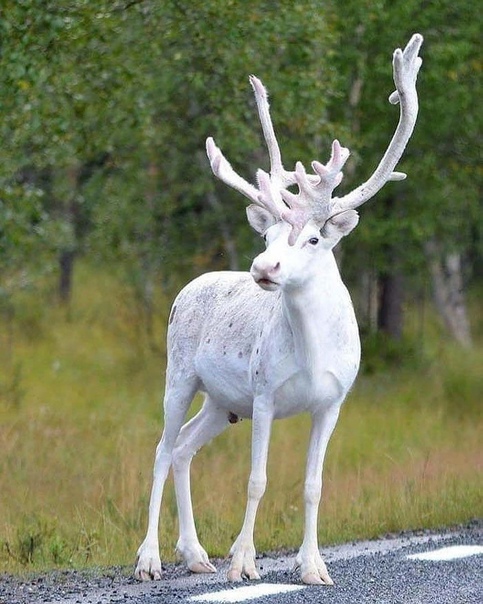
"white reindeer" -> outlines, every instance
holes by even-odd
[[[400,120],[385,155],[368,181],[341,198],[330,196],[343,177],[341,170],[350,153],[334,140],[329,163],[312,162],[313,174],[307,174],[299,161],[293,172],[285,171],[271,121],[266,92],[260,80],[250,77],[270,158],[270,173],[257,171],[258,189],[236,174],[210,137],[206,143],[213,174],[254,202],[246,209],[249,223],[266,241],[266,250],[254,259],[250,272],[216,272],[203,275],[186,286],[176,298],[169,318],[164,431],[156,452],[147,535],[139,549],[135,576],[143,580],[161,578],[158,536],[159,513],[164,485],[171,465],[174,473],[180,532],[177,549],[191,571],[201,573],[216,571],[199,541],[194,522],[190,491],[190,462],[199,448],[239,418],[252,418],[252,462],[248,488],[248,501],[242,530],[232,547],[228,580],[260,579],[255,565],[254,528],[256,512],[266,486],[266,466],[272,420],[310,412],[312,421],[304,490],[305,526],[303,542],[295,561],[305,584],[333,584],[318,549],[317,526],[324,456],[342,404],[358,372],[360,352],[358,329],[350,296],[341,278],[331,249],[359,223],[356,208],[372,197],[387,181],[404,179],[404,174],[393,171],[413,131],[418,111],[416,77],[422,61],[418,54],[423,37],[415,33],[404,50],[397,49],[392,60],[396,91],[388,98],[392,104],[400,103]],[[184,425],[186,413],[197,390],[206,393],[200,413]],[[287,187],[298,184],[298,194],[289,193]]]

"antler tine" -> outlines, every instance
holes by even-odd
[[[268,149],[270,161],[270,178],[274,185],[281,186],[288,186],[295,183],[294,173],[286,171],[283,166],[280,149],[276,137],[271,118],[267,91],[261,81],[255,75],[250,75],[249,80],[254,92],[256,102],[263,133]]]
[[[256,203],[270,212],[277,220],[283,218],[283,214],[286,208],[286,207],[281,196],[281,191],[279,187],[274,186],[273,180],[269,174],[260,168],[257,172],[257,181],[259,185],[259,195]]]
[[[401,180],[407,176],[403,173],[393,171],[402,155],[414,129],[418,112],[418,98],[416,88],[416,79],[423,60],[418,55],[424,38],[419,34],[414,34],[406,46],[404,50],[396,49],[393,56],[393,74],[396,90],[388,97],[391,104],[400,103],[400,117],[396,130],[384,155],[372,176],[364,183],[348,194],[340,198],[334,198],[331,214],[334,215],[343,211],[356,208],[372,198],[388,181]]]
[[[240,192],[256,204],[261,205],[259,201],[259,191],[252,185],[236,173],[230,164],[226,159],[212,137],[208,137],[206,141],[206,150],[210,163],[214,175],[234,189]]]
[[[237,174],[215,143],[212,137],[206,139],[206,149],[212,170],[215,175],[229,186],[240,192],[254,203],[266,209],[278,219],[285,208],[280,192],[283,187],[295,183],[294,175],[283,168],[280,151],[269,112],[268,96],[265,88],[259,79],[251,75],[250,80],[255,96],[259,115],[265,140],[267,144],[270,160],[270,176],[262,170],[258,170],[257,175],[258,188],[248,182]]]

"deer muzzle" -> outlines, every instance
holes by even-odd
[[[256,283],[263,289],[270,291],[277,289],[280,285],[280,281],[281,267],[280,262],[267,258],[265,254],[262,254],[253,261],[250,271],[251,274]]]

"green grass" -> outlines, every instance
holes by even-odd
[[[160,295],[153,340],[148,341],[134,297],[112,275],[80,266],[75,300],[68,314],[54,305],[47,309],[45,296],[24,295],[16,301],[16,317],[8,336],[0,337],[0,498],[0,571],[11,572],[73,566],[132,564],[145,530],[154,451],[161,428],[165,325],[168,304]],[[346,403],[330,446],[325,470],[319,534],[321,544],[371,537],[396,530],[450,525],[482,515],[481,482],[481,417],[483,346],[479,340],[471,351],[462,351],[439,336],[436,322],[427,327],[428,340],[409,362],[361,376]],[[212,556],[224,556],[239,531],[243,517],[249,464],[250,422],[237,423],[199,453],[193,463],[193,497],[200,538]],[[268,489],[260,508],[255,543],[260,551],[300,545],[303,527],[303,480],[309,418],[302,416],[275,423],[270,451]],[[169,480],[162,515],[162,557],[172,559],[177,536],[177,521],[173,486]]]

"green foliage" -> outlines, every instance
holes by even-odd
[[[481,86],[481,63],[477,60],[480,41],[479,21],[475,5],[467,0],[441,0],[423,5],[415,0],[402,2],[346,3],[335,9],[340,40],[340,51],[336,56],[337,64],[346,77],[339,83],[347,99],[357,81],[362,91],[358,102],[353,106],[341,105],[352,126],[352,140],[347,141],[358,161],[351,185],[365,179],[378,162],[395,128],[398,111],[387,103],[387,97],[393,89],[390,67],[390,52],[396,46],[403,46],[413,32],[421,32],[425,39],[422,49],[423,65],[418,80],[420,112],[414,133],[399,168],[409,174],[406,182],[389,184],[379,193],[375,202],[362,210],[362,219],[356,233],[347,242],[348,256],[363,254],[364,260],[379,270],[389,267],[388,244],[399,250],[398,262],[406,274],[424,273],[425,261],[421,246],[431,236],[443,240],[446,248],[475,254],[481,244],[482,210],[479,193],[481,182],[476,138],[481,130],[481,113],[477,108],[478,91]]]
[[[49,229],[45,214],[42,209],[42,191],[20,185],[4,187],[0,192],[0,299],[9,295],[12,290],[25,284],[29,277],[25,266],[35,265],[39,249],[46,245],[46,233]],[[22,204],[19,208],[18,199],[22,199]]]
[[[155,250],[170,248],[169,256],[161,254],[163,264],[176,265],[179,230],[197,226],[201,234],[184,241],[183,255],[193,255],[206,241],[206,231],[216,229],[220,216],[207,211],[205,194],[214,188],[203,151],[206,135],[216,134],[233,158],[242,158],[252,173],[259,162],[252,156],[259,139],[255,112],[246,108],[250,93],[246,76],[253,71],[268,78],[275,69],[283,76],[270,88],[283,90],[284,104],[279,106],[280,125],[288,137],[310,147],[321,133],[328,96],[322,96],[322,78],[330,91],[328,63],[321,58],[329,37],[323,15],[319,11],[307,22],[306,11],[313,11],[316,3],[305,1],[294,10],[290,2],[249,4],[208,2],[196,7],[184,2],[152,4],[73,3],[67,7],[51,3],[41,11],[35,1],[7,4],[3,24],[5,39],[2,56],[4,90],[9,91],[9,100],[4,106],[3,139],[9,142],[5,151],[13,162],[3,168],[6,178],[28,162],[36,171],[51,167],[56,174],[45,203],[68,224],[73,218],[66,214],[72,195],[79,197],[75,207],[87,207],[97,228],[93,239],[102,254],[120,252],[124,260],[160,267]],[[109,157],[80,184],[78,176],[71,177],[104,153]],[[293,124],[294,108],[302,99],[306,109]],[[315,115],[319,125],[315,129],[310,115]]]
[[[67,559],[61,559],[60,553],[66,546],[62,543],[59,537],[55,532],[55,527],[51,520],[35,516],[24,521],[21,526],[17,529],[17,533],[13,542],[5,541],[5,547],[9,555],[15,559],[23,566],[31,565],[40,559],[48,558],[50,552],[53,563],[67,562]]]
[[[253,72],[263,79],[271,93],[273,117],[288,167],[298,158],[306,164],[315,157],[325,162],[332,137],[339,137],[354,153],[342,191],[365,179],[377,164],[394,129],[397,111],[385,101],[392,88],[390,53],[417,29],[425,36],[424,67],[419,79],[421,110],[414,137],[400,167],[410,174],[406,183],[389,184],[369,210],[364,209],[360,226],[347,242],[346,273],[355,276],[368,265],[384,271],[388,263],[387,245],[403,250],[398,261],[407,273],[424,273],[425,263],[420,244],[435,233],[446,245],[467,251],[471,259],[481,258],[481,246],[477,140],[480,116],[475,104],[482,68],[476,60],[479,38],[477,7],[468,0],[440,0],[421,7],[419,2],[298,2],[226,2],[211,0],[197,5],[187,2],[46,2],[9,0],[2,9],[0,73],[0,133],[3,138],[0,191],[15,190],[14,220],[4,225],[12,242],[18,241],[18,230],[46,235],[29,238],[34,258],[43,258],[45,240],[55,249],[86,253],[103,261],[117,261],[145,301],[154,278],[161,275],[169,288],[209,267],[246,266],[254,248],[239,196],[213,180],[204,152],[204,140],[212,134],[241,173],[251,180],[257,167],[268,167],[247,75]],[[228,237],[238,253],[235,259],[226,255]],[[42,219],[42,230],[30,211],[33,202]],[[0,251],[5,232],[0,222]],[[362,93],[358,101],[353,94],[358,85]],[[4,257],[18,252],[10,245]]]
[[[361,370],[366,374],[371,375],[386,371],[391,371],[396,368],[415,369],[420,368],[422,364],[427,363],[428,359],[425,356],[425,352],[420,342],[410,337],[406,337],[399,341],[389,337],[385,333],[373,332],[366,335],[362,339],[364,354],[362,359]]]

